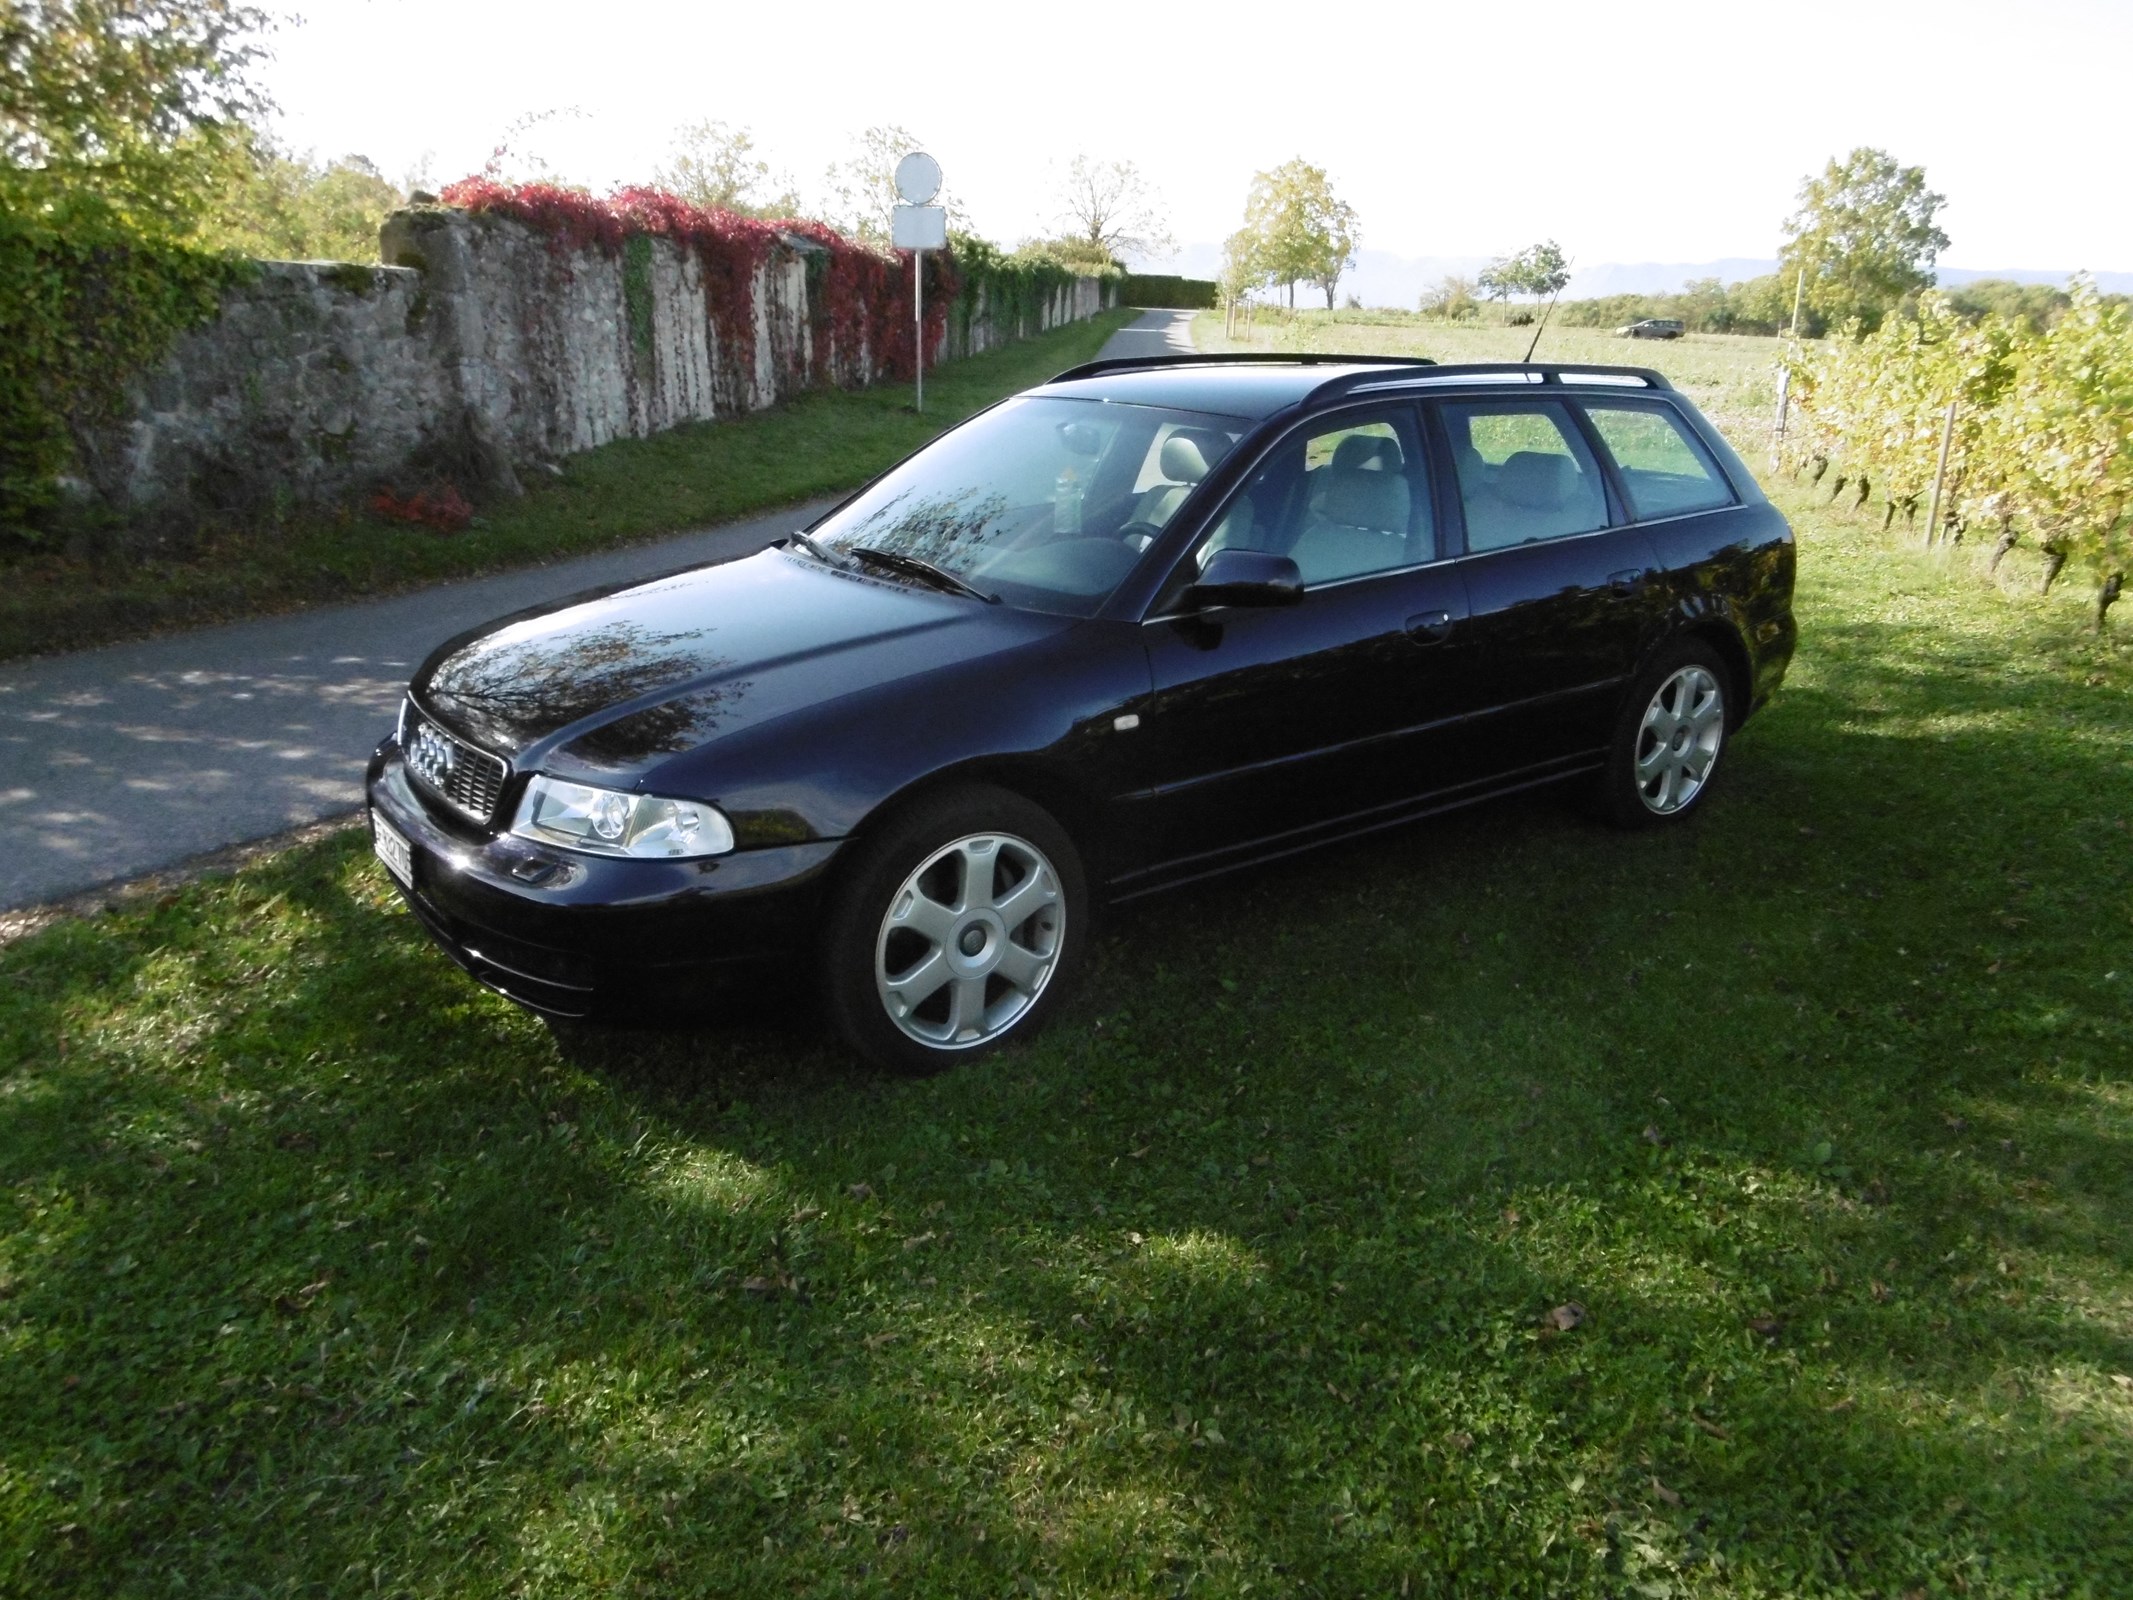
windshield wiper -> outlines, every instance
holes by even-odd
[[[806,533],[795,531],[787,535],[788,542],[802,549],[819,561],[834,567],[844,567],[846,563]]]
[[[857,559],[933,583],[937,587],[978,599],[988,604],[1000,604],[999,596],[978,589],[953,573],[926,560],[900,552],[854,544],[848,552]]]

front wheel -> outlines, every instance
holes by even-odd
[[[1086,889],[1078,853],[1062,828],[1042,809],[1008,790],[971,788],[920,802],[868,843],[836,901],[823,946],[829,1012],[842,1038],[866,1059],[900,1070],[931,1071],[1034,1033],[1064,994],[1086,936]]]
[[[1623,704],[1601,781],[1598,806],[1609,821],[1626,828],[1648,827],[1676,820],[1701,803],[1715,777],[1729,731],[1725,668],[1712,650],[1699,642],[1687,642],[1665,651],[1638,677]]]

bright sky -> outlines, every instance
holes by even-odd
[[[811,196],[858,128],[897,122],[924,140],[979,233],[1007,243],[1050,228],[1060,167],[1075,153],[1133,160],[1163,193],[1180,242],[1216,242],[1237,226],[1252,173],[1299,154],[1324,167],[1360,215],[1367,247],[1418,256],[1493,255],[1551,235],[1581,264],[1771,256],[1803,175],[1859,143],[1887,148],[1946,195],[1947,266],[2133,270],[2133,207],[2125,204],[2125,75],[2133,59],[2133,5],[2124,0],[2060,0],[1727,4],[1720,0],[1584,3],[1156,6],[1136,31],[1131,7],[994,0],[989,5],[666,0],[302,0],[302,20],[282,27],[263,77],[282,108],[281,137],[324,156],[362,152],[395,178],[422,169],[438,183],[478,170],[512,123],[533,113],[561,110],[513,142],[563,179],[602,187],[649,176],[682,123],[714,117],[752,129],[761,152]]]

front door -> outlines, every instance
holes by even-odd
[[[1410,407],[1394,405],[1329,416],[1279,442],[1207,531],[1174,588],[1225,545],[1261,549],[1293,558],[1305,585],[1301,603],[1288,607],[1189,612],[1159,601],[1157,618],[1143,625],[1155,692],[1144,730],[1150,854],[1163,876],[1263,854],[1396,810],[1415,795],[1463,781],[1460,717],[1476,703],[1464,626],[1469,604],[1457,564],[1442,558],[1430,481]]]

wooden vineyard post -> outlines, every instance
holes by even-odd
[[[1944,487],[1959,401],[1951,398],[1946,410],[1939,448],[1937,465],[1930,500],[1924,542],[1930,547],[1938,536]]]

